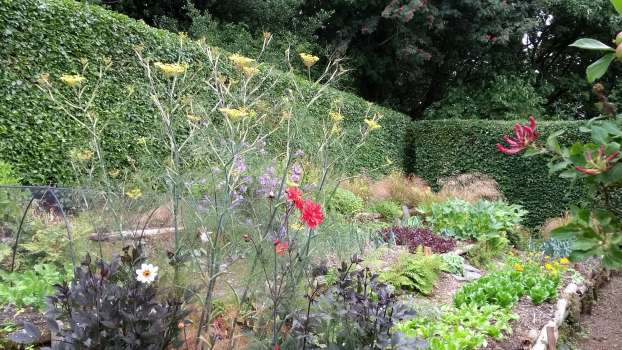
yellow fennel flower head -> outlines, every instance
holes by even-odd
[[[553,271],[555,269],[553,265],[550,263],[546,263],[545,265],[545,269],[549,271]]]
[[[330,112],[329,115],[334,123],[338,123],[342,121],[344,118],[344,116],[339,112]]]
[[[560,259],[559,262],[560,264],[564,265],[568,265],[570,262],[568,258],[564,257]]]
[[[201,117],[193,114],[188,114],[187,116],[187,120],[191,123],[199,123],[202,119]]]
[[[310,54],[304,53],[300,53],[299,55],[302,60],[304,65],[308,68],[309,68],[314,65],[319,61],[319,57]]]
[[[137,187],[131,190],[127,192],[126,191],[126,196],[129,198],[134,200],[139,198],[142,196],[142,192],[139,187],[138,189]]]
[[[188,64],[172,63],[167,63],[157,62],[153,64],[157,69],[161,71],[166,77],[175,77],[180,75],[186,72],[188,68]]]
[[[37,80],[37,83],[41,85],[49,85],[50,77],[51,76],[47,73],[43,73],[45,74],[41,74]]]
[[[67,85],[71,87],[75,87],[81,85],[85,80],[86,82],[86,78],[78,74],[74,75],[70,75],[67,74],[60,76],[60,80]]]
[[[375,121],[377,120],[371,119],[366,119],[364,120],[370,130],[375,130],[381,128],[380,124]]]
[[[297,222],[295,223],[290,224],[290,228],[296,231],[299,231],[304,229],[304,225]]]
[[[118,169],[114,169],[110,171],[109,170],[109,175],[114,178],[118,177],[120,174],[120,170]]]
[[[256,60],[237,54],[237,53],[229,56],[228,59],[240,69],[243,69],[244,67],[248,67],[253,64]]]
[[[342,131],[342,130],[341,126],[337,123],[334,123],[331,129],[331,134],[333,134],[337,136],[341,135]]]
[[[254,76],[260,73],[260,71],[258,68],[249,66],[244,66],[243,68],[242,66],[243,73],[249,78]]]
[[[230,120],[233,121],[238,121],[248,116],[250,114],[249,113],[246,109],[242,108],[238,108],[234,109],[230,108],[220,108],[219,111],[226,117]]]
[[[524,269],[523,265],[519,263],[515,263],[513,266],[514,270],[515,270],[519,272],[523,272],[524,270]]]

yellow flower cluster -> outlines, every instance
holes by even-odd
[[[368,127],[370,131],[372,131],[381,128],[380,124],[374,119],[367,119],[367,118],[364,120]]]
[[[260,71],[258,68],[249,66],[246,66],[242,68],[243,73],[249,78],[254,76],[260,73]]]
[[[524,267],[523,265],[519,263],[515,263],[513,266],[514,269],[519,272],[523,272],[524,271]]]
[[[137,187],[127,192],[126,193],[127,197],[134,200],[139,198],[142,196],[142,192],[139,187],[138,189]]]
[[[341,111],[332,111],[328,113],[333,123],[331,130],[331,134],[340,135],[341,135],[342,131],[341,123],[344,119],[344,116],[339,112]]]
[[[87,149],[81,150],[75,150],[75,149],[70,152],[70,157],[73,159],[84,162],[89,161],[93,158],[94,154],[95,153],[91,150]]]
[[[230,120],[235,122],[240,120],[246,117],[250,114],[248,110],[244,108],[220,108],[219,111],[226,117]]]
[[[201,117],[193,114],[189,114],[188,113],[187,118],[190,123],[199,123],[202,119]]]
[[[308,68],[312,67],[314,65],[319,61],[319,57],[310,54],[304,53],[300,53],[299,55],[304,65]]]
[[[186,72],[188,68],[188,64],[172,63],[167,63],[157,62],[153,65],[158,69],[167,77],[175,77],[180,75]]]
[[[235,65],[240,69],[251,66],[255,63],[255,60],[238,54],[237,53],[229,56],[228,59]]]
[[[329,115],[334,123],[338,123],[342,121],[344,118],[344,116],[339,112],[330,112]]]
[[[78,74],[74,75],[70,75],[66,74],[60,77],[60,80],[67,85],[71,87],[73,87],[81,85],[85,80],[86,82],[86,78]]]

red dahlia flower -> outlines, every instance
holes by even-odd
[[[521,125],[520,123],[516,123],[514,127],[515,137],[511,138],[505,134],[503,137],[505,141],[509,146],[509,148],[499,143],[495,145],[500,152],[509,155],[514,155],[519,153],[536,141],[540,134],[536,130],[536,122],[533,116],[529,116],[529,124]]]
[[[576,166],[575,169],[580,172],[589,175],[597,175],[603,173],[607,171],[612,167],[612,163],[615,162],[620,154],[620,152],[615,152],[608,156],[605,153],[605,145],[602,145],[601,144],[595,158],[593,152],[590,151],[585,153],[585,157],[587,161],[585,167],[580,166]]]
[[[277,255],[282,256],[284,256],[285,252],[287,251],[289,247],[289,243],[287,242],[281,242],[281,241],[277,239],[273,241],[275,247],[275,251]]]
[[[323,222],[324,218],[324,213],[323,215],[322,209],[320,205],[310,200],[306,200],[303,204],[301,220],[310,228],[312,229],[316,227]]]
[[[302,197],[302,191],[297,187],[289,187],[286,191],[288,199],[289,200],[293,202],[295,207],[300,210],[302,210],[304,203],[304,201]]]

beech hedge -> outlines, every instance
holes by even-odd
[[[433,120],[413,123],[407,137],[405,168],[408,172],[415,173],[438,187],[437,179],[471,171],[478,171],[494,177],[499,184],[500,188],[511,203],[522,205],[529,213],[523,222],[529,226],[541,225],[547,218],[558,216],[564,212],[570,205],[579,201],[583,193],[581,183],[573,184],[569,181],[559,178],[557,174],[549,175],[547,164],[548,156],[540,155],[529,158],[518,156],[510,156],[500,153],[495,146],[501,139],[502,135],[512,135],[513,121],[468,120]],[[544,140],[551,132],[564,129],[565,133],[559,140],[571,143],[586,136],[578,130],[582,122],[566,121],[538,122],[538,130]]]
[[[93,79],[104,58],[110,58],[113,63],[112,70],[104,81],[94,110],[108,126],[102,140],[103,148],[111,167],[122,168],[129,166],[131,159],[140,159],[144,148],[135,141],[154,133],[154,109],[147,95],[143,70],[137,63],[134,47],[143,46],[143,55],[153,60],[172,61],[180,59],[193,65],[200,65],[207,61],[205,53],[197,43],[190,41],[179,50],[180,35],[152,28],[141,22],[96,6],[72,0],[0,0],[0,121],[0,159],[10,163],[26,184],[42,184],[46,183],[70,185],[74,179],[68,155],[71,149],[85,144],[89,136],[52,104],[36,86],[37,78],[44,74],[57,81],[62,74],[80,73],[86,59],[89,63],[85,75]],[[353,136],[346,142],[352,142],[367,112],[383,114],[382,128],[373,133],[368,143],[348,165],[345,170],[357,171],[364,167],[373,171],[385,171],[387,162],[398,168],[403,158],[403,144],[409,118],[402,114],[371,104],[356,96],[333,89],[327,89],[311,108],[297,108],[296,118],[304,118],[308,127],[298,140],[300,146],[317,141],[322,118],[327,118],[336,101],[341,105],[341,112],[346,118],[343,123],[344,131]],[[271,90],[264,92],[269,99],[280,99],[292,85],[293,78],[301,90],[310,95],[319,88],[307,80],[289,73],[276,71],[273,75],[276,80]],[[118,110],[119,101],[127,101],[129,89],[135,91],[130,102]],[[158,142],[152,142],[152,153],[157,154]],[[351,151],[346,143],[344,150]],[[222,52],[223,58],[229,54]]]

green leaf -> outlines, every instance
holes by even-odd
[[[581,38],[583,39],[579,39],[569,46],[588,50],[607,51],[615,51],[615,49],[597,40],[588,38]]]
[[[593,141],[597,144],[605,144],[607,143],[607,139],[609,134],[607,130],[602,127],[594,125],[592,127],[592,131],[591,136]]]
[[[587,67],[586,72],[588,82],[592,83],[596,80],[600,78],[606,73],[608,68],[611,63],[615,58],[615,54],[613,52],[602,57],[598,60]]]
[[[611,3],[614,7],[618,13],[618,14],[622,15],[622,0],[610,0]]]

